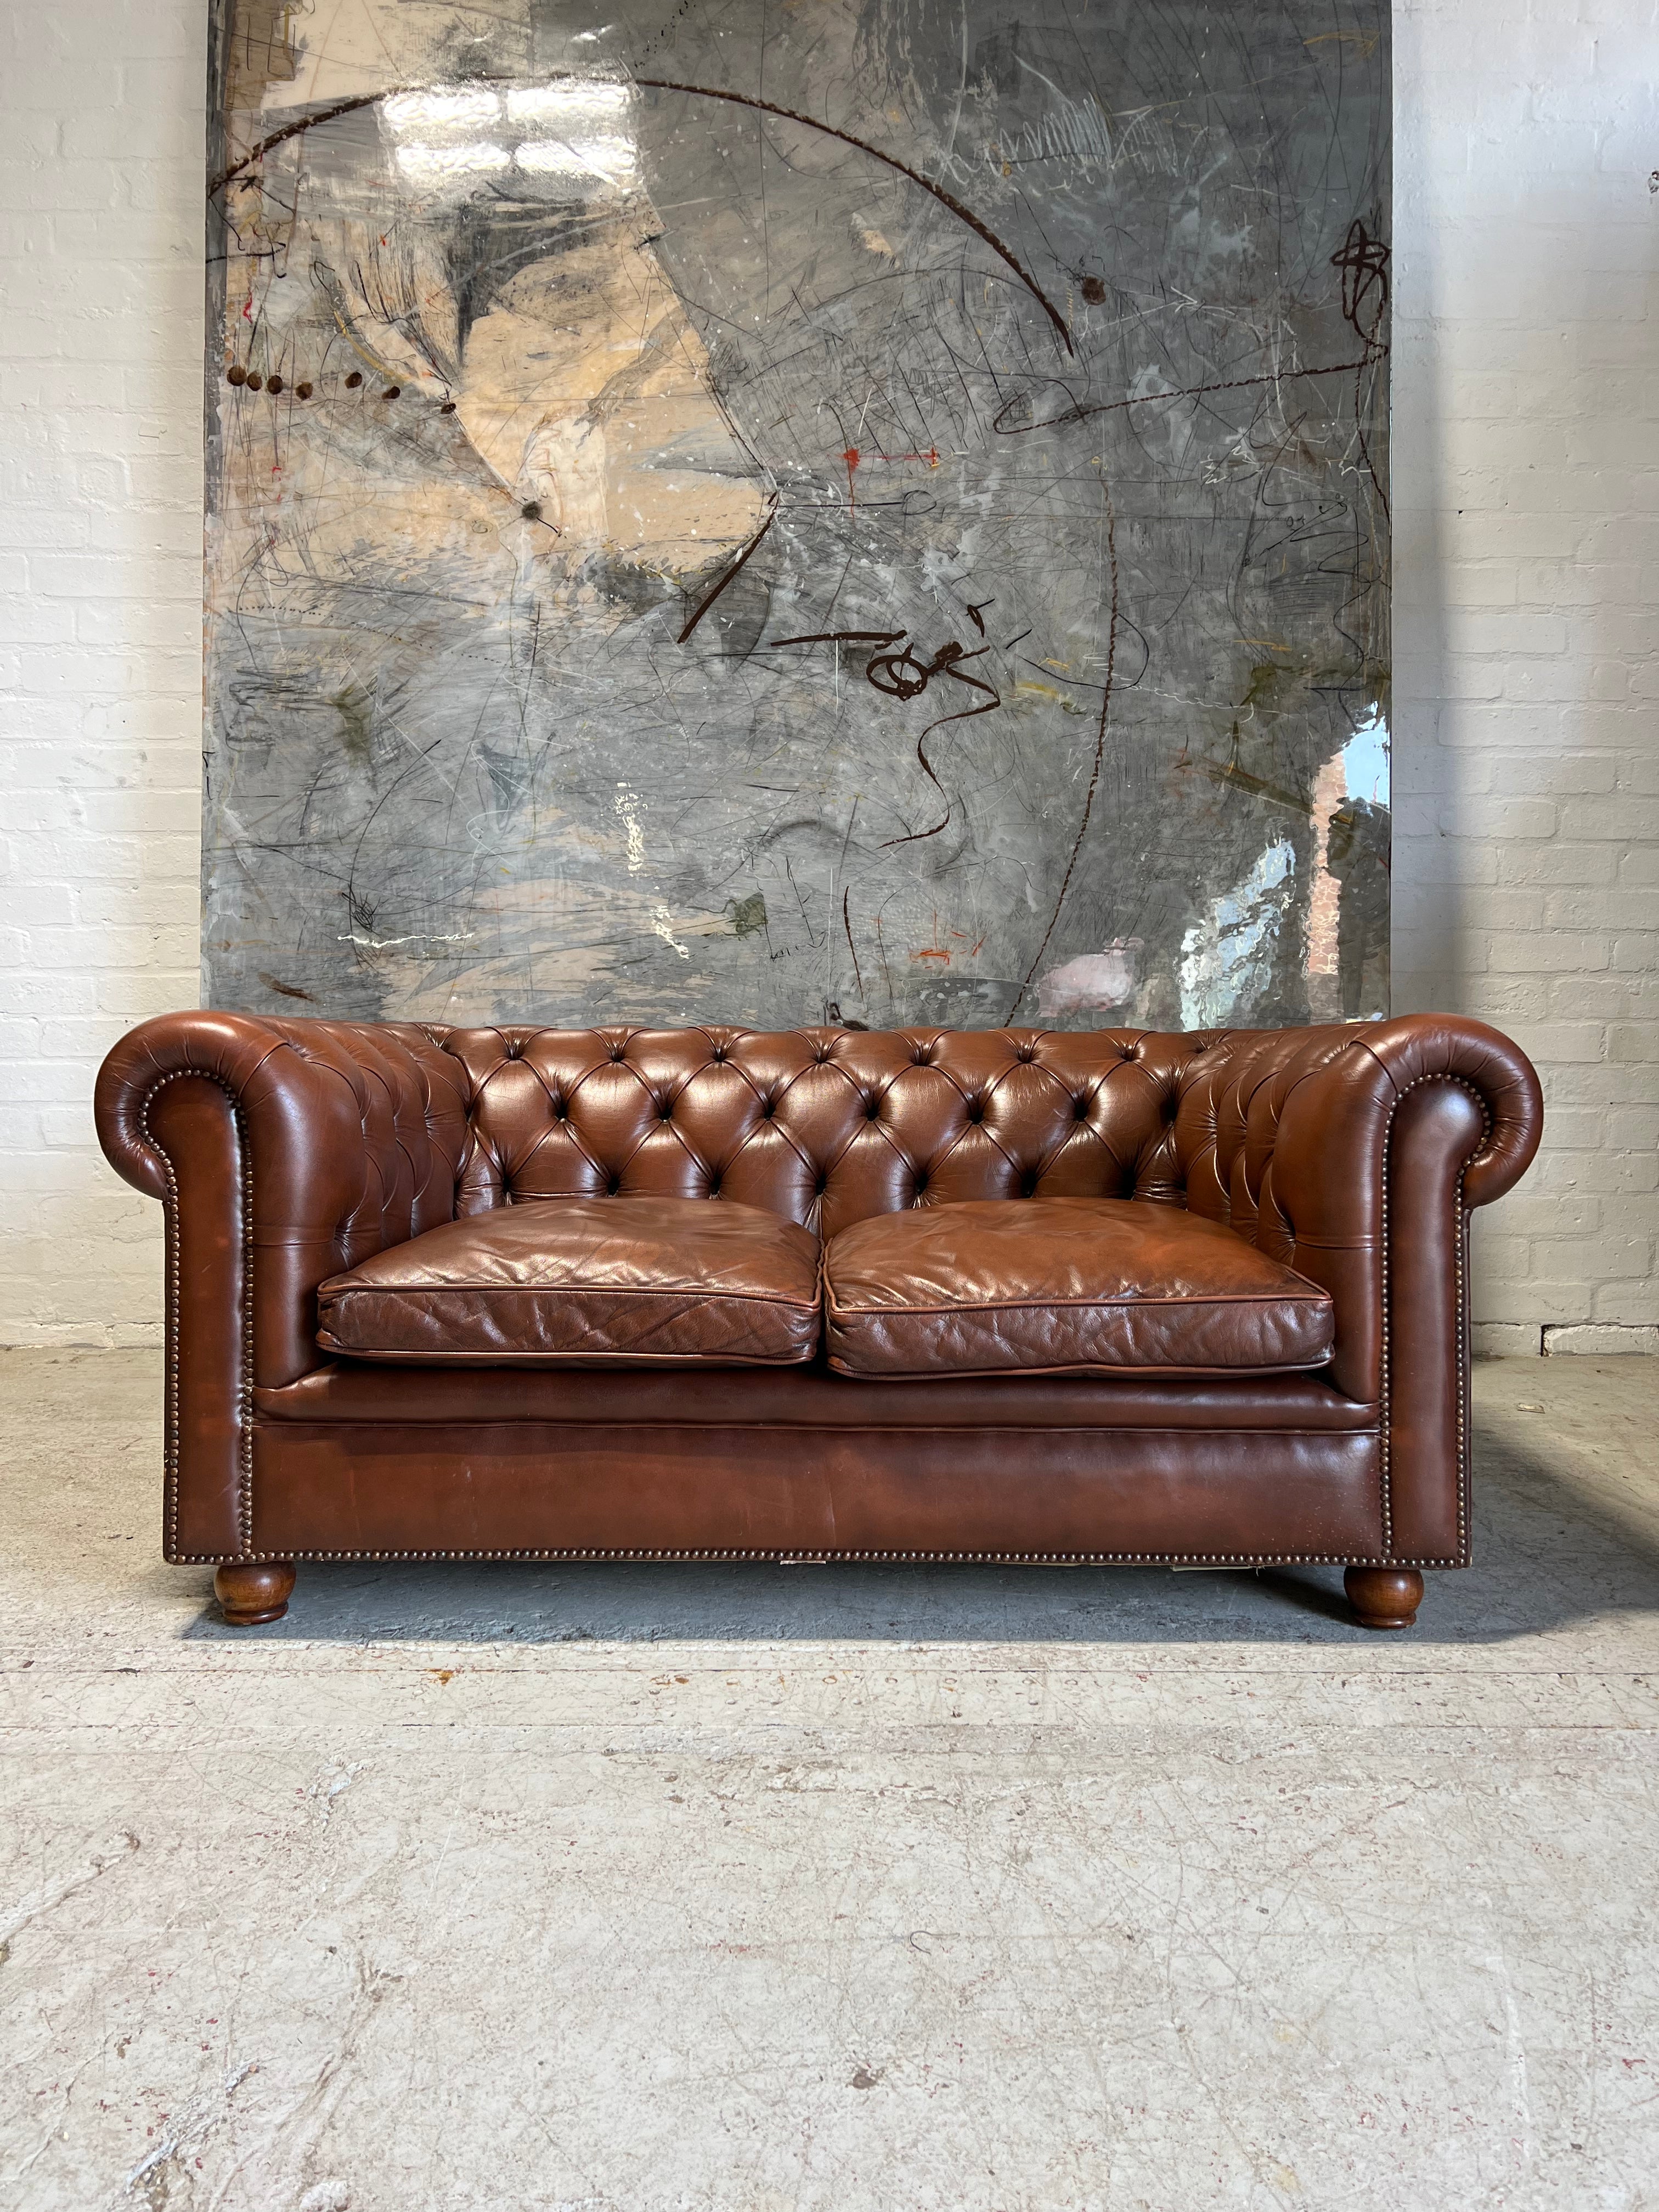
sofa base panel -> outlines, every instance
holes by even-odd
[[[251,1556],[269,1557],[825,1558],[1250,1564],[1377,1559],[1382,1552],[1381,1439],[1374,1433],[1102,1431],[863,1431],[541,1426],[526,1423],[457,1429],[282,1425],[255,1428]]]

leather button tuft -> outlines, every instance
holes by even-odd
[[[877,1121],[880,1115],[880,1101],[873,1097],[866,1102],[866,1118],[872,1122]]]
[[[983,1121],[983,1110],[981,1103],[977,1099],[968,1103],[967,1112],[969,1121],[977,1124]]]
[[[1091,1100],[1086,1097],[1078,1097],[1073,1099],[1074,1119],[1083,1121],[1087,1119],[1091,1109]]]

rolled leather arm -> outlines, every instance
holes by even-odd
[[[327,1277],[453,1216],[456,1188],[468,1141],[465,1071],[417,1027],[265,1018],[200,1011],[155,1018],[127,1035],[106,1057],[95,1089],[95,1121],[105,1154],[126,1181],[164,1202],[167,1224],[168,1462],[167,1552],[171,1558],[233,1556],[248,1547],[250,1402],[253,1387],[282,1387],[317,1364],[315,1289]]]
[[[1379,1136],[1386,1137],[1391,1118],[1406,1094],[1425,1084],[1455,1084],[1477,1102],[1484,1121],[1480,1139],[1462,1165],[1463,1203],[1471,1209],[1502,1197],[1517,1182],[1534,1158],[1541,1135],[1543,1110],[1539,1079],[1524,1053],[1503,1034],[1474,1019],[1441,1015],[1417,1015],[1305,1035],[1342,1041],[1335,1053],[1316,1048],[1281,1079],[1282,1098],[1269,1106],[1279,1122],[1275,1154],[1285,1161],[1281,1173],[1316,1169],[1326,1136],[1369,1148]]]
[[[1356,1401],[1378,1404],[1388,1449],[1383,1510],[1392,1555],[1422,1564],[1460,1562],[1468,1556],[1468,1218],[1472,1208],[1503,1196],[1532,1163],[1542,1131],[1542,1097],[1527,1055],[1498,1032],[1473,1019],[1413,1015],[1389,1022],[1235,1038],[1216,1105],[1213,1184],[1225,1185],[1225,1218],[1257,1244],[1332,1292],[1337,1316],[1332,1382]],[[1201,1175],[1188,1196],[1209,1212]]]

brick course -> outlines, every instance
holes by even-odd
[[[157,1210],[118,1184],[97,1152],[89,1109],[93,1075],[106,1046],[146,1012],[197,1003],[199,854],[202,252],[206,11],[200,0],[81,0],[75,8],[0,10],[0,1343],[131,1344],[160,1337],[161,1250]]]

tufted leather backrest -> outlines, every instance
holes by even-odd
[[[1311,1044],[1340,1050],[1352,1030],[1168,1035],[1145,1032],[747,1030],[732,1028],[563,1030],[514,1026],[428,1031],[465,1069],[471,1142],[455,1195],[459,1214],[538,1198],[596,1194],[722,1197],[771,1208],[827,1237],[859,1219],[918,1205],[997,1197],[1107,1196],[1184,1205],[1255,1233],[1262,1176],[1252,1177],[1250,1101],[1262,1077],[1303,1060]]]
[[[1359,1025],[1333,1025],[1297,1030],[1222,1032],[1211,1037],[1203,1063],[1185,1088],[1176,1133],[1178,1158],[1188,1209],[1227,1224],[1285,1264],[1297,1263],[1297,1234],[1280,1202],[1276,1177],[1279,1120],[1294,1085],[1361,1042],[1364,1031]]]

